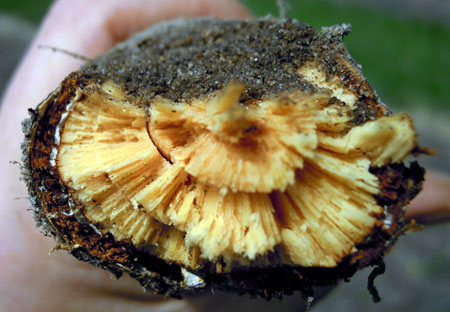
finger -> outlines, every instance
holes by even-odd
[[[450,220],[450,177],[431,172],[426,174],[423,189],[414,200],[412,200],[406,211],[406,218],[409,220],[414,219],[421,224],[431,224],[438,223]]]

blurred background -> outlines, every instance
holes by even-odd
[[[395,111],[407,111],[414,119],[421,144],[436,150],[436,155],[432,157],[421,157],[420,162],[428,169],[450,174],[450,0],[284,0],[288,16],[310,24],[317,28],[334,24],[351,23],[354,31],[344,40],[353,58],[363,67],[363,71],[384,102]],[[425,311],[450,312],[450,224],[441,225],[429,226],[424,231],[412,233],[400,239],[393,252],[386,256],[386,273],[375,280],[382,299],[381,303],[373,304],[366,287],[370,268],[355,274],[350,283],[342,283],[327,296],[313,307],[310,311],[366,311]],[[27,48],[52,0],[0,0],[0,97],[21,57]],[[278,16],[277,0],[241,0],[257,16],[273,15]],[[30,107],[38,104],[30,102]]]

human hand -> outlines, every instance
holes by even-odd
[[[123,1],[117,0],[94,1],[57,1],[47,17],[5,94],[0,116],[2,153],[0,157],[0,170],[4,177],[0,182],[0,291],[0,307],[8,311],[104,311],[173,310],[194,311],[215,309],[242,311],[249,309],[266,310],[273,308],[277,310],[301,309],[301,300],[298,296],[289,298],[281,303],[277,302],[252,301],[232,295],[221,294],[214,296],[206,294],[179,301],[143,294],[137,282],[125,277],[117,281],[111,281],[108,273],[80,262],[63,252],[56,252],[48,257],[48,252],[54,245],[53,239],[43,237],[35,227],[30,214],[26,209],[28,202],[19,198],[26,197],[26,191],[19,179],[19,169],[7,163],[12,160],[20,160],[20,144],[22,137],[20,121],[26,118],[26,108],[36,106],[69,73],[81,66],[81,61],[43,49],[37,49],[38,44],[61,47],[88,57],[98,56],[120,41],[156,22],[181,16],[186,17],[209,15],[224,17],[244,17],[249,15],[241,6],[229,0],[154,1],[136,0]],[[420,204],[419,196],[417,207],[430,207]]]

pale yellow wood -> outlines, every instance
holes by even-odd
[[[302,74],[324,90],[313,95],[297,91],[244,106],[237,101],[244,85],[233,82],[224,90],[205,98],[195,99],[190,103],[175,103],[163,98],[155,98],[148,111],[127,102],[127,98],[114,83],[108,82],[96,89],[78,97],[59,127],[60,143],[55,160],[63,180],[70,188],[77,203],[81,203],[86,217],[104,234],[109,232],[118,240],[125,240],[163,259],[194,268],[204,259],[215,261],[222,258],[226,263],[217,270],[229,270],[234,260],[246,266],[253,261],[268,262],[268,253],[277,253],[281,263],[309,266],[334,267],[372,231],[376,220],[374,215],[383,213],[383,208],[377,205],[374,197],[379,191],[378,178],[369,172],[369,168],[403,160],[416,144],[412,121],[405,115],[386,116],[359,126],[349,124],[354,103],[353,93],[337,88],[333,80],[325,81],[322,74],[307,66]],[[329,102],[333,96],[342,102]]]

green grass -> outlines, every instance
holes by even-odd
[[[28,20],[34,23],[38,23],[42,18],[46,12],[48,7],[54,0],[0,0],[0,11],[5,12],[19,16]]]
[[[396,106],[401,108],[422,105],[426,105],[450,114],[450,61],[450,27],[369,9],[362,6],[352,5],[340,5],[324,0],[290,0],[290,8],[288,16],[308,23],[319,29],[323,26],[335,24],[349,23],[353,24],[353,32],[345,39],[345,43],[354,59],[363,66],[364,73],[382,98],[387,104]],[[0,10],[19,15],[37,24],[46,11],[52,0],[23,0],[19,1],[5,0],[0,0]],[[264,16],[268,14],[279,15],[275,0],[242,0],[257,16]]]

